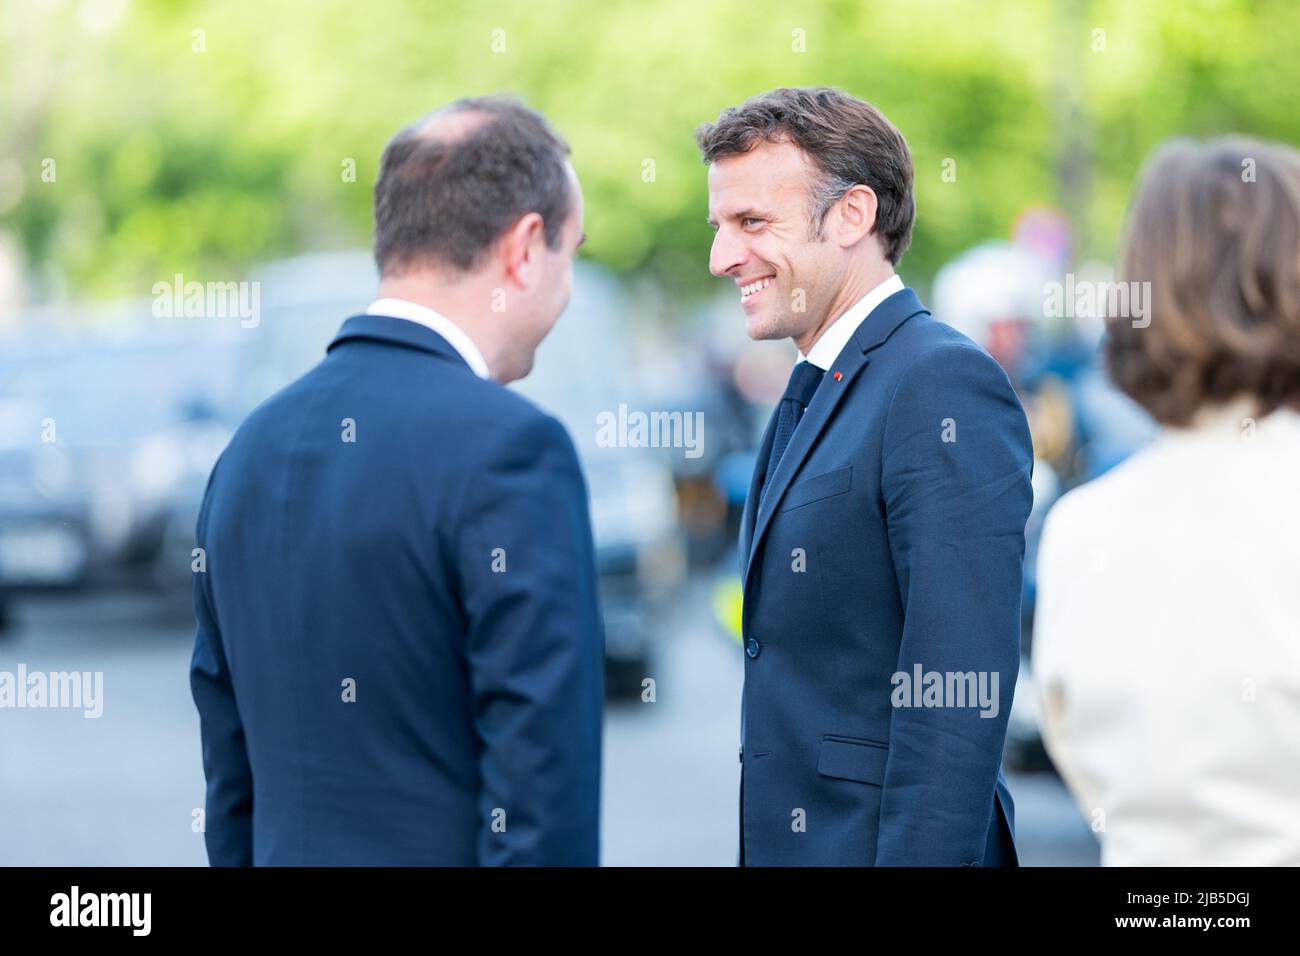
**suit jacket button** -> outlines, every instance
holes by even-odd
[[[746,653],[751,658],[756,658],[759,654],[760,650],[760,646],[756,639],[751,637],[748,641],[746,647]]]

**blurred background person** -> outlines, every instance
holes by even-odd
[[[1047,518],[1040,549],[1034,664],[1047,749],[1102,844],[1103,865],[1300,865],[1300,589],[1295,588],[1300,559],[1300,187],[1300,154],[1288,147],[1244,138],[1224,138],[1201,144],[1179,139],[1160,148],[1147,167],[1130,214],[1120,273],[1134,308],[1108,316],[1105,352],[1111,378],[1163,426],[1155,441],[1103,476],[1063,497]]]

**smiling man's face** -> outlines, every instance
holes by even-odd
[[[764,143],[746,152],[720,158],[708,167],[709,223],[716,231],[710,257],[710,272],[734,279],[746,318],[746,332],[753,339],[804,339],[821,324],[828,306],[844,278],[844,255],[838,244],[813,237],[811,187],[817,182],[821,172],[805,153],[791,142]]]

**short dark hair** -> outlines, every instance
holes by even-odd
[[[705,163],[748,151],[763,142],[792,142],[810,156],[822,174],[819,181],[810,185],[813,236],[818,239],[828,210],[854,185],[865,184],[877,194],[878,207],[875,231],[890,262],[896,266],[910,244],[915,214],[912,159],[905,138],[875,106],[833,87],[781,88],[752,97],[739,106],[723,110],[716,123],[704,123],[696,132]]]
[[[541,215],[547,246],[558,249],[562,229],[571,211],[572,199],[565,163],[570,149],[539,113],[513,99],[495,96],[460,99],[399,131],[384,149],[374,195],[374,255],[381,275],[400,274],[415,266],[428,265],[469,272],[507,228],[531,211]],[[436,119],[455,113],[479,114],[483,120],[456,135],[437,135]]]
[[[1177,138],[1160,147],[1148,162],[1130,210],[1119,271],[1121,281],[1151,283],[1146,326],[1121,316],[1108,316],[1105,352],[1109,374],[1118,387],[1165,425],[1189,426],[1200,409],[1242,398],[1252,399],[1259,418],[1284,405],[1300,411],[1300,153],[1288,146],[1240,137],[1225,137],[1203,143]]]

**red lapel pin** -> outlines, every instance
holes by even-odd
[[[833,373],[835,381],[840,381],[843,377],[843,373],[840,371],[836,371]]]

